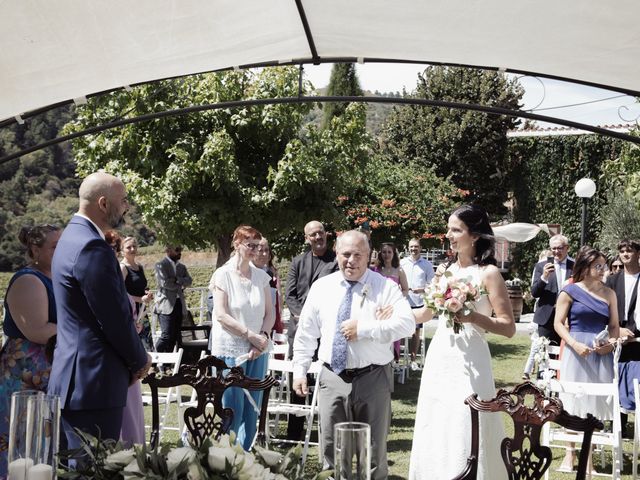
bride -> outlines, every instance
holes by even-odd
[[[457,335],[447,324],[445,317],[441,317],[426,356],[418,401],[409,476],[411,480],[449,480],[463,471],[470,451],[471,435],[471,421],[469,409],[464,400],[475,392],[483,399],[493,398],[496,394],[491,365],[491,356],[485,336],[485,331],[510,337],[515,334],[515,325],[506,287],[494,259],[494,238],[487,214],[482,208],[472,205],[459,207],[449,218],[447,237],[457,260],[448,267],[441,265],[434,281],[438,281],[446,269],[457,278],[466,279],[486,291],[475,305],[475,310],[465,316],[458,314],[457,319],[463,326]],[[505,437],[501,414],[480,413],[480,441],[478,479],[490,480],[507,479],[507,474],[499,452],[500,441]],[[417,324],[432,320],[433,313],[425,307],[415,311]]]

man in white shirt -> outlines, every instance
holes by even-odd
[[[338,238],[336,245],[339,271],[319,279],[312,285],[301,313],[293,349],[294,376],[293,389],[300,397],[308,394],[306,375],[319,339],[318,358],[324,365],[320,376],[319,407],[325,468],[333,468],[333,428],[336,423],[347,421],[367,422],[371,427],[372,451],[372,480],[388,477],[387,452],[387,438],[391,415],[393,341],[409,336],[415,328],[415,321],[410,308],[396,284],[367,268],[370,249],[366,235],[357,231],[348,231]],[[381,320],[383,307],[392,307],[389,318]]]
[[[638,310],[637,306],[638,290],[640,283],[640,242],[629,239],[623,239],[618,244],[618,256],[623,265],[623,270],[607,278],[606,285],[616,292],[618,312],[620,327],[620,337],[629,337],[632,341],[628,341],[623,344],[618,366],[619,374],[619,392],[620,404],[624,411],[636,411],[637,406],[635,402],[633,380],[640,377],[640,343],[634,341],[630,337],[638,337],[640,333],[638,326]],[[621,422],[623,435],[627,437],[627,413],[621,413]]]
[[[412,309],[417,309],[424,306],[424,294],[426,286],[430,283],[435,274],[433,264],[421,256],[421,248],[419,239],[415,238],[410,240],[408,247],[410,255],[401,260],[400,266],[407,278],[409,288],[408,299]],[[417,370],[416,356],[420,343],[420,331],[422,323],[414,331],[410,347],[411,363],[412,370]]]

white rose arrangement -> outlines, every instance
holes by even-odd
[[[102,480],[111,479],[204,480],[303,480],[302,448],[299,444],[284,454],[256,446],[252,452],[246,452],[236,441],[235,433],[224,435],[218,440],[207,439],[200,447],[195,448],[190,446],[174,448],[164,446],[156,450],[151,450],[144,446],[137,445],[130,449],[124,449],[121,443],[109,440],[103,441],[82,432],[78,432],[84,444],[81,453],[91,452],[87,466],[80,470],[69,470],[59,473],[58,478],[74,479],[87,478]],[[315,476],[315,480],[326,480],[333,471],[324,471]],[[73,458],[78,452],[61,452],[61,458]]]

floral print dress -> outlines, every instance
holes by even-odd
[[[51,365],[47,361],[45,354],[45,346],[30,341],[24,337],[15,324],[5,300],[4,310],[5,314],[3,329],[5,334],[5,342],[0,353],[0,479],[4,479],[7,474],[7,459],[10,410],[12,393],[25,390],[37,390],[46,392],[48,384]],[[26,274],[36,275],[45,285],[49,302],[48,311],[50,323],[56,323],[56,313],[51,280],[40,272],[29,268],[25,268],[18,271],[12,278],[7,289],[7,294],[16,278]]]

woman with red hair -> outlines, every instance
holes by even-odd
[[[228,262],[214,272],[209,287],[214,296],[214,318],[211,334],[212,354],[223,359],[229,367],[242,364],[245,374],[249,377],[261,379],[265,377],[268,364],[268,351],[270,333],[274,323],[270,286],[270,275],[253,265],[262,236],[255,228],[244,225],[235,229],[232,242],[234,253]],[[238,441],[246,451],[250,449],[256,432],[257,414],[252,403],[260,405],[262,392],[250,392],[253,401],[246,397],[242,389],[234,387],[225,391],[223,398],[223,407],[232,409],[234,413],[231,429],[236,432]]]

